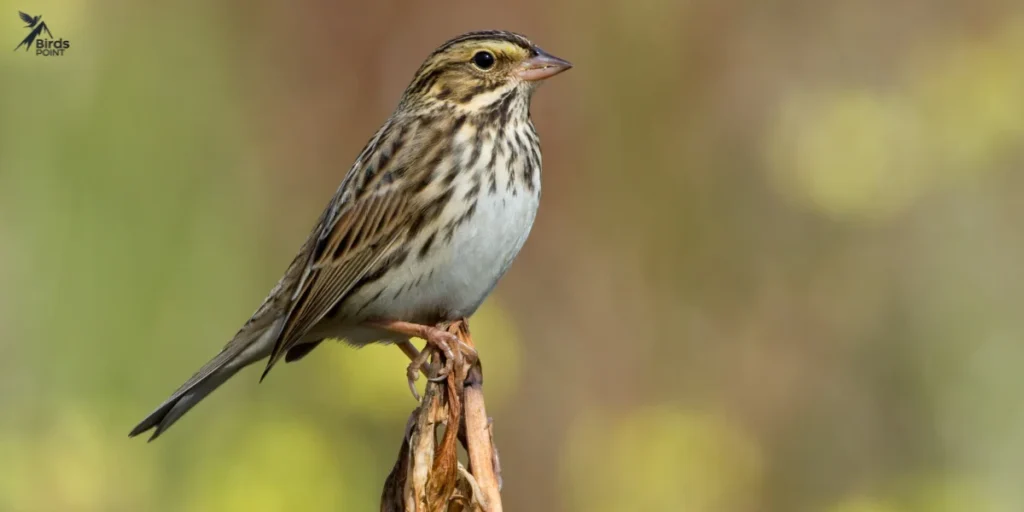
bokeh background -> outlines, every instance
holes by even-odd
[[[532,236],[517,263],[472,322],[486,368],[488,398],[504,469],[507,511],[866,512],[1018,512],[1024,509],[1024,271],[1024,4],[1017,0],[681,0],[522,2],[374,2],[191,0],[170,3],[0,0],[0,42],[12,49],[26,33],[16,11],[42,14],[54,36],[72,41],[64,58],[45,58],[0,48],[0,510],[16,512],[375,510],[413,402],[405,389],[403,356],[394,348],[326,346],[301,363],[281,366],[258,386],[259,369],[244,371],[153,444],[126,438],[127,431],[223,345],[278,278],[362,145],[389,114],[420,61],[446,38],[471,29],[504,28],[519,31],[577,66],[540,90],[532,110],[545,150],[543,203]]]

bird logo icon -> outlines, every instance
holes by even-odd
[[[33,17],[23,12],[19,12],[20,18],[28,24],[25,28],[33,28],[40,19],[41,15]]]
[[[53,38],[45,22],[41,21],[41,15],[33,16],[19,11],[20,19],[28,24],[23,28],[32,28],[31,32],[21,42],[14,50],[17,51],[21,46],[25,46],[25,51],[29,50],[35,40],[44,32],[46,33],[49,38]]]

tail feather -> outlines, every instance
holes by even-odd
[[[204,366],[204,370],[214,369],[205,372],[201,370],[178,389],[175,393],[144,419],[130,432],[129,437],[134,437],[151,429],[155,429],[149,441],[154,440],[203,398],[226,381],[240,369],[242,365],[231,365],[232,356],[225,357],[223,352]]]
[[[243,368],[270,355],[277,329],[272,327],[254,335],[245,336],[241,333],[219,353],[201,368],[164,402],[145,418],[129,433],[129,437],[134,437],[155,428],[149,442],[158,437],[200,401]]]

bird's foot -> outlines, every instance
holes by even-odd
[[[452,333],[438,327],[397,321],[376,323],[377,327],[408,336],[423,338],[427,343],[422,351],[417,351],[408,341],[398,345],[408,357],[412,360],[407,368],[407,377],[410,389],[414,397],[419,400],[419,395],[415,388],[415,383],[418,379],[420,373],[425,367],[430,369],[429,360],[433,351],[438,351],[444,355],[444,364],[434,372],[426,372],[431,383],[444,381],[457,368],[461,369],[468,361],[471,365],[479,359],[476,350],[465,343]]]

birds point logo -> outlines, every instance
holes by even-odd
[[[28,24],[25,28],[31,29],[30,33],[22,40],[14,50],[16,51],[24,45],[26,53],[35,42],[36,56],[63,56],[65,51],[70,47],[70,41],[62,39],[54,39],[45,22],[41,20],[42,15],[32,16],[19,11],[19,15],[21,20]],[[45,32],[47,38],[39,38]]]

